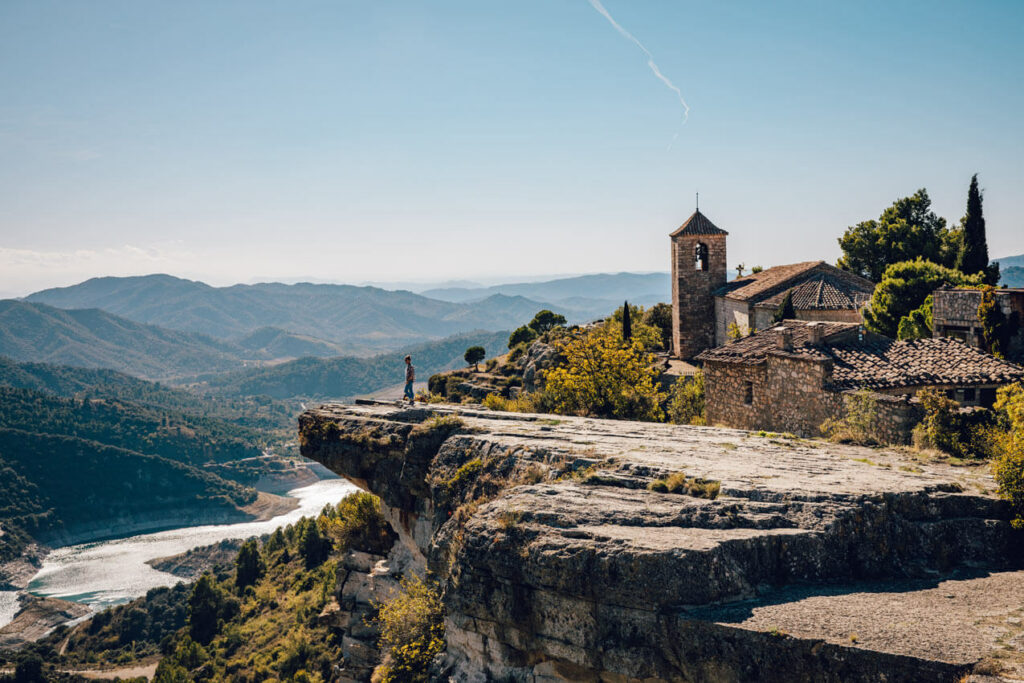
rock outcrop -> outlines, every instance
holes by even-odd
[[[433,675],[440,681],[592,681],[956,681],[972,674],[1024,671],[1022,539],[1009,525],[1010,509],[992,494],[992,482],[984,471],[915,462],[897,453],[724,429],[508,414],[431,406],[431,410],[371,405],[327,405],[299,417],[303,453],[380,497],[399,540],[392,552],[411,571],[428,570],[443,585],[448,650]],[[337,626],[355,630],[373,601],[360,593],[366,580],[345,574]],[[368,680],[373,652],[363,651],[361,661],[345,668],[353,680]],[[394,586],[396,570],[383,558],[373,558],[382,583]],[[671,485],[684,493],[653,492],[647,486],[667,479]],[[373,641],[345,631],[362,646]]]

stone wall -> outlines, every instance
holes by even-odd
[[[973,347],[979,347],[981,343],[981,324],[977,314],[982,294],[980,290],[968,289],[940,289],[933,292],[933,336],[938,337],[950,337],[958,339]],[[1006,353],[1007,357],[1014,360],[1024,360],[1024,325],[1019,324],[1024,320],[1024,290],[998,290],[995,297],[1007,319],[1018,321],[1018,328],[1011,340]]]
[[[769,356],[764,362],[754,365],[708,361],[704,367],[708,424],[745,429],[789,432],[803,436],[820,435],[820,425],[827,419],[841,414],[843,401],[840,395],[823,387],[831,373],[827,363],[778,354]]]
[[[839,392],[830,388],[831,368],[827,362],[807,359],[779,353],[770,355],[761,363],[754,365],[710,361],[704,367],[708,424],[744,429],[794,433],[803,436],[821,436],[821,426],[827,419],[844,417],[854,391]],[[917,388],[873,394],[876,400],[876,429],[888,443],[908,443],[914,426],[921,419],[920,408],[910,400]],[[749,382],[752,401],[746,403]]]
[[[923,417],[923,411],[920,404],[911,400],[913,395],[905,393],[889,393],[871,392],[876,412],[872,425],[875,434],[883,443],[900,444],[910,444],[913,429]],[[849,390],[842,393],[843,414],[859,392],[854,390]]]
[[[673,335],[673,351],[679,358],[691,358],[702,351],[715,345],[715,298],[712,292],[726,283],[726,235],[682,235],[672,239]],[[695,269],[694,250],[698,243],[706,245],[708,249],[708,270]]]
[[[719,346],[729,342],[730,338],[728,332],[731,324],[736,324],[745,334],[749,333],[750,325],[750,309],[747,303],[728,299],[721,297],[715,297],[715,345]]]

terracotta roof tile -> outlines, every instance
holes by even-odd
[[[826,274],[821,274],[760,301],[757,306],[774,308],[779,306],[788,292],[792,290],[794,308],[798,310],[838,310],[859,309],[869,301],[873,290],[858,283],[840,279]]]
[[[832,386],[839,389],[859,388],[878,389],[941,385],[963,386],[1007,383],[1024,380],[1024,367],[1002,360],[950,338],[932,338],[898,341],[879,335],[860,331],[856,323],[821,322],[824,344],[809,347],[811,323],[787,319],[778,326],[706,351],[696,357],[700,361],[751,364],[762,363],[771,353],[832,362]],[[793,339],[793,351],[783,352],[778,346],[779,328],[789,329]]]
[[[823,261],[810,261],[777,266],[731,281],[715,293],[733,300],[757,302],[775,295],[817,276],[827,276],[832,283],[837,283],[847,290],[873,291],[874,285],[871,281],[840,269]]]
[[[683,235],[727,235],[728,233],[714,225],[709,219],[697,210],[677,229],[669,235],[672,237]]]

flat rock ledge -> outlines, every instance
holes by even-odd
[[[398,540],[391,556],[401,555],[403,566],[428,571],[441,583],[446,611],[447,651],[431,676],[433,680],[468,681],[902,681],[1021,680],[1024,676],[1024,538],[1010,527],[1011,509],[996,497],[987,469],[921,463],[904,451],[861,448],[740,430],[503,413],[457,406],[406,407],[370,402],[355,405],[329,404],[300,416],[301,452],[380,497]],[[349,680],[366,680],[372,640],[345,633],[362,658]],[[647,485],[681,472],[687,477],[689,493],[654,492]]]

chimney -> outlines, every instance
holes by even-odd
[[[777,336],[777,345],[780,350],[788,352],[793,352],[793,343],[792,330],[781,326],[780,328],[776,328],[779,332]]]
[[[809,344],[813,346],[819,346],[823,343],[824,337],[824,326],[818,322],[808,323]]]

